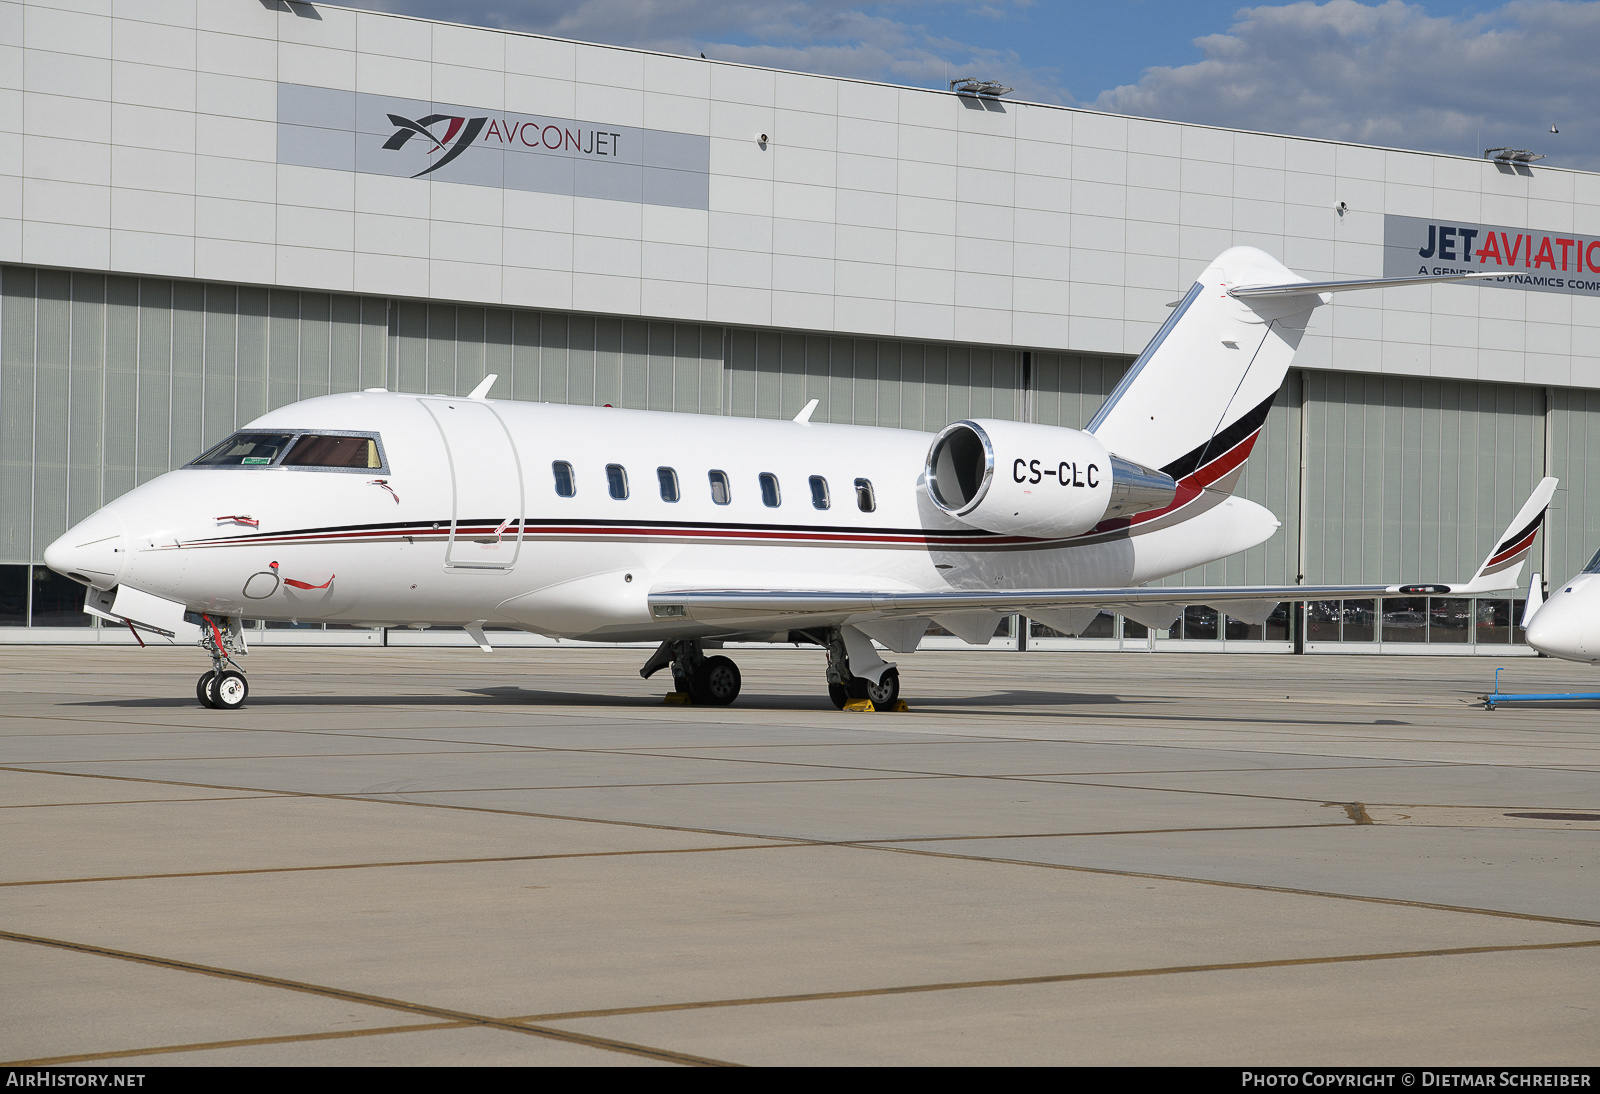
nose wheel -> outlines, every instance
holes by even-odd
[[[197,682],[197,696],[202,704],[212,709],[233,710],[243,705],[248,696],[248,683],[243,674],[235,670],[226,670],[220,673],[209,671],[203,674]]]
[[[208,615],[201,614],[203,623],[200,646],[212,656],[213,668],[197,678],[196,698],[203,706],[214,709],[231,710],[241,707],[248,697],[248,682],[231,658],[248,652],[239,618],[223,617],[219,624]]]

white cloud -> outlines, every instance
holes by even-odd
[[[1102,92],[1093,106],[1115,112],[1407,148],[1470,154],[1495,146],[1530,147],[1546,154],[1553,165],[1600,169],[1600,127],[1594,120],[1594,82],[1600,43],[1600,3],[1518,0],[1489,13],[1462,19],[1429,16],[1422,7],[1393,0],[1373,7],[1346,0],[1241,9],[1230,32],[1196,39],[1205,59],[1189,66],[1148,69],[1138,83]],[[1552,121],[1562,130],[1558,136],[1548,133]]]
[[[921,19],[937,20],[942,10],[958,6],[990,18],[1002,16],[1005,4],[988,3],[977,6],[925,0],[880,0],[869,5],[853,0],[624,0],[468,0],[447,4],[434,0],[377,0],[375,7],[399,13],[694,56],[704,53],[715,59],[792,70],[929,87],[945,87],[948,79],[971,75],[999,80],[1015,88],[1017,97],[1051,103],[1071,101],[1058,84],[1058,69],[1025,65],[1015,51],[978,47],[935,32]],[[1009,0],[1011,7],[1028,7],[1033,0]]]

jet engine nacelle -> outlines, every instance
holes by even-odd
[[[1167,506],[1175,497],[1176,485],[1171,477],[1109,453],[1095,436],[1077,430],[1001,420],[965,420],[946,427],[933,441],[926,463],[927,490],[934,505],[965,523],[991,532],[1057,539],[1089,531],[1102,521]]]

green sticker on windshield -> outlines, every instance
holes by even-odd
[[[244,457],[242,463],[246,465],[265,465],[271,463],[271,457]]]

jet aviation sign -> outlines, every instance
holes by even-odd
[[[1482,280],[1476,284],[1538,291],[1600,297],[1600,237],[1435,219],[1385,215],[1383,276],[1394,277],[1504,270],[1506,277]]]
[[[403,177],[436,179],[461,184],[698,209],[709,208],[709,137],[458,106],[285,83],[278,84],[277,161],[282,164]]]

